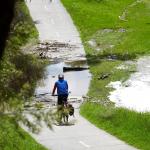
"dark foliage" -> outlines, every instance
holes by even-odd
[[[0,58],[1,58],[3,53],[6,41],[6,40],[8,36],[9,31],[11,22],[13,18],[14,13],[13,9],[14,11],[15,1],[17,0],[4,0],[0,1]]]

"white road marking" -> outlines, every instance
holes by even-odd
[[[79,141],[80,144],[87,148],[90,148],[90,145],[85,144],[83,141]]]

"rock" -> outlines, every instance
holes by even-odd
[[[46,53],[42,52],[39,54],[39,55],[41,59],[46,59],[47,58]]]
[[[115,55],[110,55],[109,54],[108,59],[112,60],[116,60],[117,58],[117,56]]]
[[[115,31],[112,29],[104,29],[103,28],[102,33],[109,33]]]
[[[99,76],[101,77],[98,77],[98,80],[103,80],[109,77],[110,75],[110,73],[106,73]]]
[[[122,28],[121,28],[117,31],[122,33],[127,31],[125,30],[127,29]]]
[[[93,40],[88,41],[88,44],[92,47],[96,47],[97,44],[96,44],[95,40],[91,39]]]

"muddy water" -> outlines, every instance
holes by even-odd
[[[77,71],[72,71],[63,73],[63,68],[65,66],[72,66],[72,64],[68,63],[60,62],[62,63],[51,64],[46,67],[46,73],[45,78],[44,78],[40,81],[37,83],[37,87],[35,91],[35,94],[38,95],[42,93],[51,93],[55,82],[56,81],[58,80],[58,74],[62,73],[64,74],[65,78],[68,82],[69,87],[69,91],[71,91],[70,95],[73,96],[82,96],[87,94],[91,78],[91,74],[90,74],[89,70]],[[86,67],[86,63],[82,63],[83,68],[85,65]]]

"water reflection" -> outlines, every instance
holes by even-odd
[[[89,70],[84,70],[82,71],[76,71],[66,72],[64,73],[65,79],[66,80],[68,81],[69,89],[70,92],[71,90],[71,94],[69,94],[75,96],[79,96],[86,95],[87,94],[90,83],[91,78],[91,74],[90,74]],[[53,88],[53,86],[56,80],[58,80],[58,74],[63,73],[63,67],[66,66],[71,66],[71,64],[69,63],[60,63],[56,64],[52,64],[46,67],[46,74],[45,78],[38,82],[37,87],[35,91],[36,95],[43,93],[51,93]],[[82,66],[86,66],[86,64],[82,64]]]

